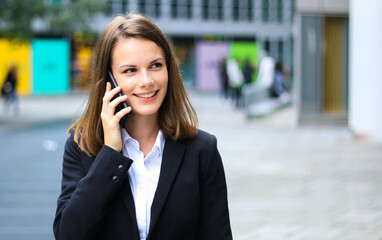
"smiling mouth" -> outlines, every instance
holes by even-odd
[[[155,91],[154,91],[150,93],[138,94],[133,94],[136,96],[140,98],[150,98],[154,96],[158,91],[159,90]]]

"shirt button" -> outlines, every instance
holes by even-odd
[[[112,180],[116,183],[118,183],[119,182],[119,178],[117,176],[113,176]]]
[[[119,165],[118,168],[119,171],[122,172],[124,171],[124,166],[123,165]]]

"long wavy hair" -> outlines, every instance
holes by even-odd
[[[98,39],[94,53],[92,58],[90,80],[90,92],[87,106],[84,113],[81,118],[69,127],[68,132],[74,131],[74,139],[79,146],[81,150],[90,156],[96,156],[104,143],[104,137],[102,123],[100,116],[102,105],[102,99],[105,93],[108,67],[110,66],[113,49],[119,41],[128,38],[133,38],[149,40],[157,44],[163,50],[168,71],[168,86],[166,95],[158,113],[159,126],[165,136],[177,140],[189,138],[195,136],[198,130],[198,121],[196,113],[192,106],[183,84],[182,78],[172,45],[168,39],[160,29],[151,21],[142,15],[133,13],[135,14],[117,15],[105,28]]]

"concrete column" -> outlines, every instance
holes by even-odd
[[[291,7],[292,1],[290,0],[285,0],[283,3],[283,22],[291,22],[292,14],[291,16],[292,12],[291,14],[292,5]]]
[[[269,53],[271,57],[273,57],[275,60],[276,62],[278,59],[278,39],[272,38],[270,38],[270,53]]]
[[[112,13],[113,15],[117,13],[121,13],[120,12],[122,5],[120,4],[123,4],[119,1],[114,1],[111,3],[111,7]]]
[[[169,20],[171,15],[171,11],[170,6],[171,1],[169,0],[161,0],[161,16],[160,18],[164,20]]]
[[[367,136],[374,140],[382,143],[382,76],[381,72],[382,38],[382,30],[381,26],[382,18],[382,1],[378,0],[370,0],[366,2],[362,0],[350,0],[349,17],[350,41],[349,48],[350,52],[349,73],[349,127],[355,134]]]
[[[227,21],[232,21],[232,7],[231,2],[233,1],[229,0],[224,0],[224,20]]]
[[[128,2],[128,6],[129,12],[138,12],[139,10],[138,4],[138,0],[132,0]]]
[[[192,13],[193,17],[191,17],[195,20],[201,20],[202,18],[202,1],[200,0],[196,0],[191,2],[193,3],[192,9]]]
[[[269,0],[269,22],[277,22],[277,0]]]
[[[262,0],[254,0],[254,16],[255,22],[261,22],[262,20]]]
[[[292,57],[292,53],[291,38],[284,38],[283,40],[284,44],[283,53],[284,57],[283,61],[291,67]]]
[[[264,38],[263,40],[262,36],[256,36],[256,41],[260,49],[260,51],[263,51],[264,49]]]

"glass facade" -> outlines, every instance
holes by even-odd
[[[109,20],[111,15],[128,12],[140,12],[151,19],[173,40],[177,39],[174,45],[178,51],[183,53],[187,52],[181,60],[182,70],[184,74],[186,82],[195,77],[186,74],[189,72],[195,72],[188,69],[195,53],[195,47],[199,41],[222,42],[226,43],[238,40],[242,41],[250,39],[258,44],[259,48],[265,50],[266,54],[277,60],[287,64],[293,68],[293,51],[292,46],[293,40],[292,23],[295,0],[109,0],[108,4],[109,16],[104,19],[105,22]],[[178,41],[180,39],[188,39],[187,45]]]
[[[171,17],[175,19],[180,18],[191,19],[192,17],[192,1],[190,0],[171,0]]]
[[[171,19],[188,19],[192,21],[195,18],[200,18],[206,21],[228,21],[239,22],[243,21],[248,22],[254,22],[271,23],[282,23],[286,21],[291,21],[294,9],[295,0],[199,0],[195,1],[189,0],[109,0],[107,3],[107,11],[109,15],[133,11],[137,11],[151,17],[158,18],[165,17],[167,13],[163,12],[168,8],[168,14]]]
[[[204,20],[212,19],[213,20],[220,20],[224,19],[224,11],[223,13],[224,8],[223,4],[223,0],[203,0],[202,3],[202,16]]]
[[[160,7],[161,7],[160,0],[139,0],[138,3],[138,11],[143,14],[148,16],[151,17],[159,18],[161,16],[161,12]]]

